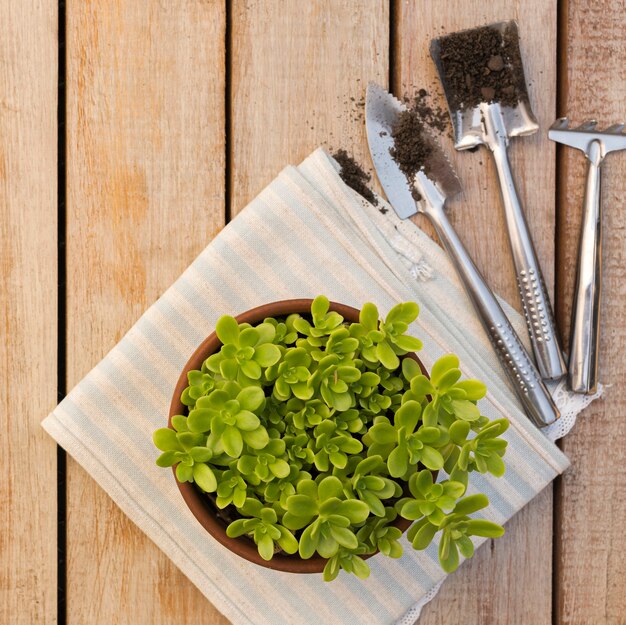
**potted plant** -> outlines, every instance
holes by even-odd
[[[439,559],[444,570],[452,572],[459,564],[459,553],[468,559],[473,553],[472,535],[498,537],[505,532],[499,524],[469,516],[489,505],[484,494],[465,495],[470,471],[503,475],[506,443],[500,436],[508,427],[507,419],[488,420],[476,404],[487,393],[483,382],[462,379],[457,356],[447,354],[435,363],[429,375],[413,351],[421,349],[421,341],[405,333],[420,311],[415,303],[397,304],[382,321],[374,304],[365,304],[361,311],[318,297],[314,300],[289,300],[260,307],[236,317],[220,317],[214,333],[198,348],[182,372],[172,402],[168,426],[153,433],[154,444],[161,452],[156,464],[173,468],[182,496],[197,519],[221,544],[250,561],[280,570],[305,573],[323,572],[325,580],[333,580],[341,569],[365,578],[370,572],[365,559],[378,552],[397,559],[403,552],[398,540],[406,529],[414,549],[425,549],[440,534]]]

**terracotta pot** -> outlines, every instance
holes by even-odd
[[[253,541],[249,537],[229,538],[226,533],[227,523],[214,503],[192,483],[186,482],[182,483],[176,480],[179,489],[188,507],[203,527],[219,542],[231,551],[248,560],[267,568],[294,573],[322,573],[327,560],[317,555],[304,561],[296,554],[292,555],[278,553],[268,562],[261,558]],[[172,428],[171,420],[174,415],[186,414],[187,408],[180,400],[182,392],[188,385],[187,374],[190,370],[199,369],[206,358],[216,352],[222,345],[214,332],[201,343],[183,369],[175,389],[169,413],[168,426]],[[310,314],[312,299],[294,299],[271,303],[252,309],[237,316],[237,322],[256,324],[269,317],[285,317],[291,313]],[[349,322],[358,322],[360,311],[347,305],[331,302],[330,310],[338,312]],[[398,516],[393,524],[403,532],[413,523]],[[426,369],[416,355],[412,353],[407,355],[418,363],[423,373],[427,375]]]

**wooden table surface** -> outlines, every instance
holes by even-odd
[[[583,155],[553,146],[545,131],[558,113],[579,121],[595,116],[605,125],[625,119],[625,0],[490,0],[377,0],[233,0],[0,0],[0,264],[4,284],[0,291],[0,377],[3,381],[0,448],[4,469],[0,484],[0,625],[217,624],[228,623],[174,566],[134,525],[75,461],[65,455],[38,425],[61,397],[88,372],[209,241],[287,163],[297,163],[319,145],[347,149],[370,168],[360,102],[369,79],[389,86],[400,95],[425,87],[440,102],[427,42],[442,32],[515,17],[519,22],[531,102],[543,129],[533,137],[512,141],[512,160],[545,277],[555,295],[560,330],[567,337],[584,175]],[[600,378],[611,385],[562,443],[573,467],[507,524],[507,536],[480,549],[475,558],[450,577],[420,618],[420,624],[626,624],[626,481],[623,468],[626,433],[626,358],[625,153],[610,155],[604,167],[604,284]],[[493,167],[485,152],[452,155],[465,188],[465,202],[451,205],[451,217],[492,287],[518,305]]]

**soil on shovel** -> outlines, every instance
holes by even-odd
[[[499,102],[504,106],[515,107],[519,101],[527,102],[528,98],[519,46],[519,37],[515,24],[508,24],[503,31],[492,25],[450,34],[439,39],[439,54],[445,88],[451,110],[461,110],[473,108],[483,102]]]
[[[368,185],[371,179],[371,175],[366,173],[353,157],[348,154],[345,149],[341,149],[332,154],[333,158],[338,162],[341,167],[339,174],[344,183],[358,193],[365,199],[375,206],[379,205],[375,195]]]

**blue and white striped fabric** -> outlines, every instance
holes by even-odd
[[[221,314],[235,314],[269,301],[326,294],[329,298],[356,306],[372,300],[384,312],[400,301],[416,300],[422,310],[413,330],[425,342],[421,356],[427,366],[443,353],[457,352],[466,375],[487,381],[490,392],[481,405],[483,413],[493,418],[503,415],[511,420],[506,476],[499,480],[473,474],[472,487],[487,493],[492,504],[486,516],[502,524],[568,466],[565,456],[524,417],[442,250],[410,223],[392,229],[409,252],[400,256],[390,243],[387,218],[344,185],[337,174],[334,161],[319,149],[298,168],[288,167],[224,229],[165,294],[139,320],[116,347],[78,385],[43,423],[44,428],[83,466],[125,512],[235,625],[303,625],[325,623],[336,625],[388,625],[416,617],[415,605],[422,602],[445,576],[438,566],[435,546],[424,552],[414,552],[405,542],[405,554],[399,561],[379,556],[370,559],[371,577],[364,581],[342,573],[334,583],[324,583],[319,575],[296,575],[263,569],[230,553],[210,537],[186,508],[170,472],[155,466],[156,453],[150,433],[166,423],[171,395],[180,371],[194,349],[210,333]],[[522,318],[508,309],[514,324],[524,334]],[[415,267],[419,265],[428,279],[416,279]]]

